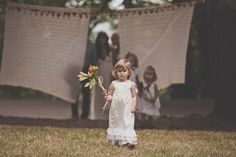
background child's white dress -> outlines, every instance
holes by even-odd
[[[132,100],[131,91],[131,87],[135,85],[135,83],[129,80],[123,82],[115,81],[112,82],[114,86],[115,90],[114,91],[112,100],[109,113],[109,126],[107,130],[107,137],[109,141],[113,144],[123,145],[128,143],[133,144],[137,144],[137,139],[136,134],[134,130],[134,122],[135,120],[134,113],[131,113]]]
[[[159,96],[154,103],[148,101],[141,97],[140,104],[141,104],[140,111],[140,112],[150,116],[160,116],[160,114],[159,110],[161,106],[159,98]],[[146,95],[148,99],[153,99],[155,96],[155,88],[154,90],[155,83],[151,83],[149,87],[145,86],[144,87],[143,91],[143,95]]]

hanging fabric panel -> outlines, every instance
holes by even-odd
[[[77,75],[81,70],[84,60],[90,14],[85,10],[59,8],[35,6],[13,3],[9,3],[7,8],[6,15],[4,41],[4,46],[2,60],[0,81],[1,85],[9,85],[30,88],[45,92],[70,102],[75,102],[78,92],[79,81],[78,80]]]
[[[136,10],[132,10],[132,9],[121,12],[118,17],[118,32],[120,36],[121,52],[121,56],[124,57],[128,51],[136,54],[139,60],[139,68],[142,75],[145,67],[151,65],[155,67],[158,77],[158,85],[160,89],[165,88],[172,84],[177,83],[185,83],[185,75],[186,53],[190,28],[194,6],[193,4],[186,4],[184,3],[180,5],[175,5],[164,8],[160,7],[156,8],[155,7]]]

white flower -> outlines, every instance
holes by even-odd
[[[78,6],[78,2],[75,0],[71,0],[71,4],[73,7],[77,7]]]

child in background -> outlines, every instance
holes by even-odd
[[[161,116],[160,115],[159,110],[161,106],[160,104],[159,97],[159,93],[157,84],[155,83],[157,80],[157,75],[155,70],[154,67],[151,66],[147,66],[144,71],[143,78],[144,82],[142,94],[140,102],[141,106],[141,110],[140,111],[142,115],[142,119],[147,119],[151,120],[155,117]]]
[[[137,57],[134,53],[128,52],[125,57],[125,59],[126,59],[130,60],[132,67],[133,72],[130,77],[129,79],[132,81],[134,81],[137,85],[138,86],[140,82],[139,77],[140,72],[139,71],[138,66],[139,66],[138,62],[138,58]]]
[[[109,142],[114,145],[127,145],[129,149],[134,149],[136,144],[137,144],[137,139],[136,134],[134,128],[135,117],[134,113],[136,110],[136,86],[134,82],[128,79],[131,75],[132,71],[132,67],[130,62],[126,59],[120,59],[114,67],[113,74],[116,79],[116,80],[112,81],[112,82],[109,88],[108,95],[104,97],[107,101],[111,101],[111,104],[109,114],[109,126],[107,130],[107,137]]]

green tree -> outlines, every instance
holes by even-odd
[[[235,40],[236,42],[236,23],[233,21],[236,17],[236,1],[232,0],[208,0],[203,4],[199,7],[198,18],[199,22],[197,26],[199,32],[200,40],[200,47],[202,64],[202,73],[203,79],[205,83],[205,94],[215,97],[215,104],[214,115],[218,116],[231,117],[236,116],[236,102],[234,98],[236,97],[236,75],[234,67],[236,66],[236,57],[235,53],[236,47]]]
[[[179,97],[177,96],[186,97],[210,97],[215,99],[215,106],[212,115],[226,117],[236,117],[236,102],[234,98],[236,97],[236,74],[234,68],[236,63],[235,61],[236,57],[235,54],[236,46],[235,41],[236,25],[234,21],[236,13],[236,1],[232,0],[206,0],[196,4],[191,29],[187,55],[186,78],[186,83],[183,85],[173,85],[169,90],[172,97]],[[176,0],[173,2],[180,2],[180,0]]]

